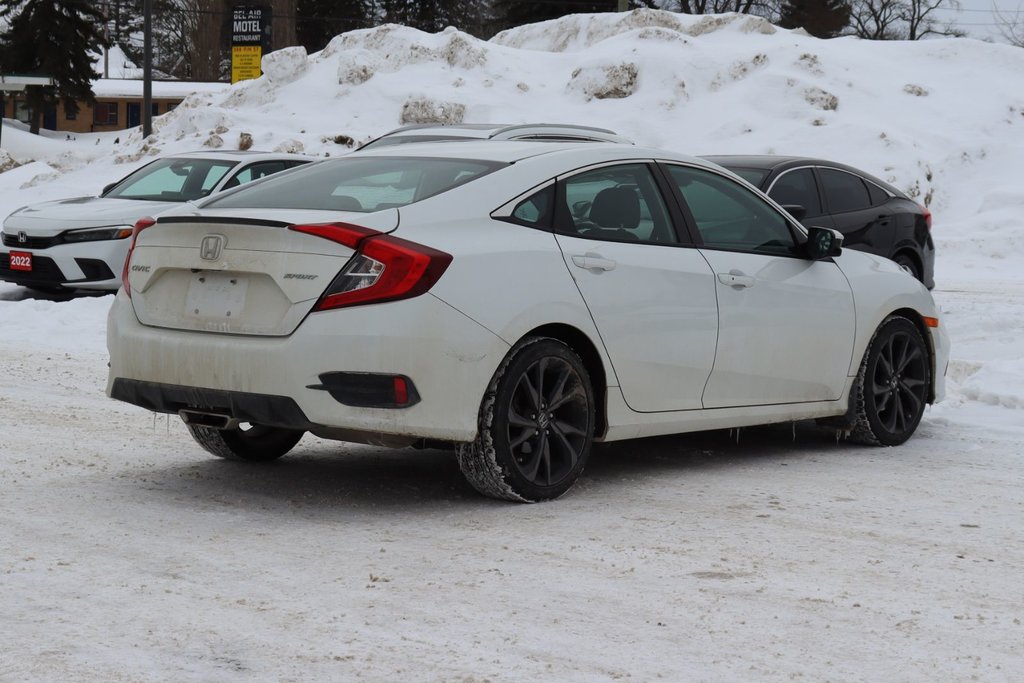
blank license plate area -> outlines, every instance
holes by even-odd
[[[208,318],[236,318],[240,316],[244,308],[249,278],[223,273],[203,272],[192,275],[186,298],[186,316]]]

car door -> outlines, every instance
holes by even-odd
[[[894,228],[894,217],[892,211],[884,202],[888,195],[875,186],[874,198],[867,182],[857,175],[840,169],[817,167],[817,173],[820,180],[827,209],[834,223],[834,227],[844,234],[844,245],[888,257],[892,252]]]
[[[668,163],[664,167],[699,241],[700,251],[714,272],[719,312],[719,332],[715,363],[702,399],[705,408],[716,408],[835,400],[841,397],[851,359],[855,328],[853,293],[847,280],[833,260],[812,261],[799,256],[798,232],[785,216],[757,194],[726,176],[707,169]]]
[[[713,367],[718,325],[714,278],[707,262],[688,240],[680,240],[673,217],[663,195],[664,180],[658,180],[648,163],[637,162],[594,167],[559,179],[556,196],[555,235],[565,261],[591,313],[612,364],[627,406],[638,412],[676,411],[701,408],[701,394]]]

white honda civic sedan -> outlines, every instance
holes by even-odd
[[[216,456],[249,461],[269,461],[291,450],[306,431],[330,439],[397,446],[452,443],[467,481],[485,495],[516,501],[550,500],[566,492],[582,472],[593,442],[810,419],[826,419],[858,443],[895,446],[913,435],[927,404],[942,399],[949,342],[928,289],[887,259],[841,248],[841,234],[826,228],[804,228],[764,195],[715,164],[668,152],[616,144],[489,141],[384,147],[314,164],[137,224],[123,284],[108,316],[109,396],[158,412],[179,414],[199,444]]]
[[[12,213],[4,222],[0,238],[0,279],[37,290],[52,291],[64,289],[117,290],[133,226],[140,217],[153,215],[187,201],[199,199],[262,177],[313,161],[310,157],[279,153],[228,151],[185,153],[155,160],[105,188],[99,197],[78,197],[25,206]]]

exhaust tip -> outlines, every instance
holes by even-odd
[[[189,409],[183,409],[178,412],[179,416],[185,424],[192,425],[203,426],[221,430],[228,429],[237,426],[239,421],[226,414]]]

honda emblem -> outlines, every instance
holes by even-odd
[[[18,239],[19,243],[27,243],[28,241],[28,237],[27,233],[23,231],[19,231],[18,234]]]
[[[220,257],[227,239],[222,235],[214,234],[204,237],[200,245],[200,256],[203,260],[214,261],[218,260]]]

